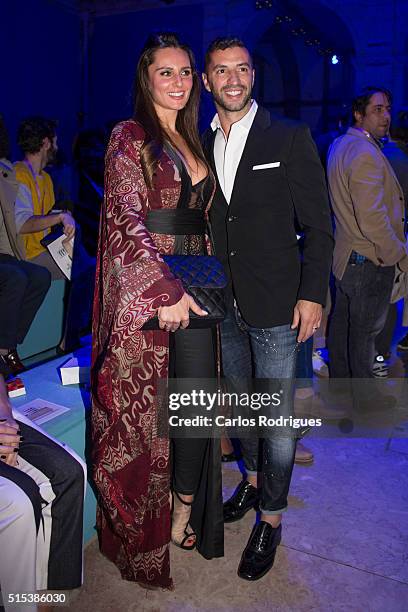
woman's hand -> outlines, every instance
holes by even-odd
[[[190,309],[196,314],[200,316],[206,316],[208,313],[199,307],[192,297],[185,292],[183,296],[175,305],[167,307],[163,306],[158,309],[159,328],[164,330],[173,332],[180,328],[183,329],[187,328],[189,324],[189,311]]]
[[[6,418],[8,419],[0,419],[0,460],[9,465],[15,467],[17,463],[17,457],[18,451],[14,450],[19,448],[20,440],[19,427],[18,423],[11,417]]]

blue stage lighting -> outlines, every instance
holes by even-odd
[[[331,63],[334,65],[338,64],[339,63],[339,59],[337,55],[333,55],[331,59]]]

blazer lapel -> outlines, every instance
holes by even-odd
[[[214,174],[216,173],[214,155],[214,145],[216,132],[209,127],[204,134],[202,140],[203,147],[205,155],[207,159]]]
[[[214,146],[216,133],[211,127],[204,133],[203,144],[204,152],[212,170],[216,180],[216,191],[214,197],[212,207],[218,201],[228,209],[228,203],[225,198],[224,194],[219,182],[216,168],[215,164],[214,153]]]
[[[392,166],[380,147],[370,135],[368,139],[361,131],[352,127],[348,129],[347,133],[350,133],[358,137],[363,138],[371,144],[376,150],[380,152],[388,169],[390,173],[394,179],[397,187],[404,201],[404,193]],[[404,208],[404,205],[401,206]]]
[[[399,182],[397,177],[391,164],[383,152],[383,156],[387,167],[390,173],[393,177],[395,181],[397,187],[400,193],[400,195],[402,199],[402,209],[404,209],[404,204],[403,204],[405,197],[404,199],[404,194],[400,183]]]
[[[270,125],[271,121],[269,112],[265,109],[259,106],[247,138],[246,142],[237,170],[235,177],[233,189],[230,202],[230,209],[236,205],[236,201],[239,197],[240,190],[245,184],[248,179],[248,173],[251,168],[251,164],[256,157],[257,151],[259,151],[259,146],[262,141],[263,133]]]

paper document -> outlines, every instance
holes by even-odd
[[[54,260],[68,280],[71,280],[72,258],[74,238],[68,240],[66,235],[64,233],[53,241],[47,244],[47,249]]]
[[[17,408],[17,411],[25,415],[29,419],[35,423],[40,425],[70,410],[69,408],[40,398],[37,398]]]

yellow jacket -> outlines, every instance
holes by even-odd
[[[40,177],[37,181],[39,189],[39,194],[38,194],[36,182],[30,169],[24,162],[16,162],[15,167],[17,181],[27,186],[31,195],[33,207],[33,215],[46,215],[50,211],[54,204],[55,200],[52,179],[43,169],[40,173]],[[47,229],[46,230],[29,234],[24,234],[23,237],[27,259],[31,259],[42,253],[45,249],[40,242],[51,230]]]

